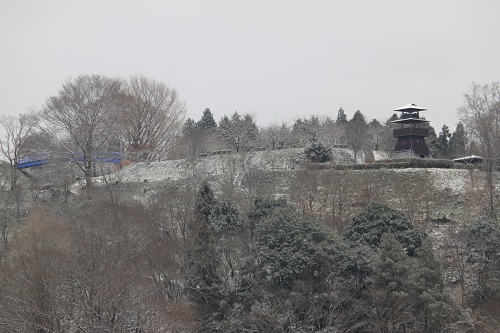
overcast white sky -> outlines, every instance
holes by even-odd
[[[222,0],[199,1],[189,0],[169,1],[88,0],[84,1],[57,0],[0,0],[0,114],[24,113],[28,107],[40,108],[48,97],[56,94],[66,78],[92,73],[125,78],[132,74],[142,74],[169,84],[177,89],[188,108],[188,116],[198,120],[205,108],[209,107],[217,120],[236,111],[255,114],[259,125],[313,114],[336,116],[338,108],[343,107],[349,118],[358,108],[369,118],[385,119],[391,116],[393,109],[408,103],[415,103],[428,109],[426,116],[437,131],[445,123],[454,129],[457,119],[456,109],[463,103],[463,95],[473,82],[486,83],[500,80],[500,0],[424,0],[416,1],[394,0],[362,1]]]

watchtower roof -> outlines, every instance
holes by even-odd
[[[412,113],[414,112],[423,111],[427,110],[428,109],[415,105],[417,104],[412,103],[410,104],[408,104],[401,107],[393,110],[393,111],[404,112],[408,112]]]
[[[410,122],[415,123],[427,123],[431,122],[423,118],[416,118],[410,117],[408,118],[402,118],[391,121],[391,123],[406,123]]]

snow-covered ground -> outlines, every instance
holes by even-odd
[[[443,190],[448,190],[452,193],[456,194],[463,193],[466,189],[477,181],[478,177],[478,170],[456,169],[426,168],[425,169],[415,168],[407,168],[405,169],[394,169],[395,172],[406,173],[413,173],[428,174],[433,181],[433,185],[438,189]]]
[[[374,150],[373,153],[375,161],[384,160],[389,158],[387,153],[382,151],[378,151]]]
[[[155,181],[176,180],[198,176],[214,176],[231,173],[238,174],[249,168],[271,171],[285,171],[294,170],[301,164],[305,162],[305,159],[302,148],[289,149],[269,151],[259,151],[236,154],[215,155],[199,158],[193,163],[187,160],[173,160],[147,163],[143,162],[133,163],[123,168],[118,174],[117,181],[122,182],[129,183],[149,181]],[[352,151],[348,149],[336,148],[332,148],[333,153],[334,163],[339,164],[347,164],[352,162],[353,156]],[[361,163],[365,156],[360,153],[357,163]],[[377,158],[385,158],[381,155],[376,155]]]
[[[136,183],[166,181],[170,180],[174,181],[199,176],[204,177],[222,175],[231,173],[236,177],[247,169],[254,169],[270,171],[288,171],[297,169],[299,165],[304,162],[303,149],[288,149],[284,150],[252,152],[239,154],[214,155],[197,159],[193,164],[187,160],[172,160],[148,163],[144,162],[133,163],[126,166],[116,174],[116,181],[123,183]],[[424,173],[429,175],[437,189],[443,190],[447,189],[453,193],[463,193],[468,186],[473,186],[479,177],[477,170],[457,169],[442,169],[432,168],[420,169],[408,168],[406,169],[390,169],[394,172],[403,173]],[[352,155],[346,148],[343,153],[335,150],[335,155],[348,158]],[[375,155],[379,158],[384,156]]]
[[[236,154],[216,155],[199,158],[194,164],[186,160],[173,160],[147,163],[143,162],[133,163],[124,167],[118,174],[117,181],[127,183],[157,181],[176,180],[192,177],[196,175],[207,176],[213,176],[231,173],[237,174],[247,168],[255,168],[263,170],[294,170],[303,160],[303,156],[302,149],[289,149],[283,150],[252,152],[241,154]]]
[[[149,163],[143,162],[138,162],[130,164],[122,168],[118,173],[117,179],[121,182],[135,182],[154,181],[160,181],[170,179],[179,179],[189,177],[189,163],[185,160],[167,160],[169,161],[153,162]]]

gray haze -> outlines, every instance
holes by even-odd
[[[414,103],[428,108],[427,117],[437,131],[445,123],[454,129],[457,119],[456,110],[463,102],[463,94],[473,82],[484,83],[500,80],[500,0],[392,1],[292,1],[288,0],[248,1],[182,1],[78,1],[0,0],[0,114],[15,114],[25,112],[29,107],[40,108],[47,97],[56,94],[66,78],[86,74],[127,77],[132,74],[141,74],[170,84],[186,102],[189,116],[197,120],[208,106],[217,120],[236,111],[254,113],[259,125],[314,114],[336,117],[338,108],[343,107],[349,118],[358,108],[369,118],[385,119],[391,116],[393,109],[408,103]]]

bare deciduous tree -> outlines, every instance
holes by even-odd
[[[298,143],[302,145],[313,142],[317,141],[320,135],[321,129],[321,121],[319,117],[312,115],[309,120],[308,118],[300,119],[302,118],[297,119],[293,125],[292,132]]]
[[[175,331],[175,327],[187,327],[194,321],[189,315],[191,307],[184,302],[183,287],[179,264],[184,255],[182,248],[170,235],[177,229],[162,230],[163,224],[156,224],[164,217],[169,218],[169,214],[162,216],[156,212],[147,210],[140,204],[121,205],[110,202],[96,200],[88,203],[93,208],[89,210],[74,210],[69,206],[65,206],[56,214],[41,208],[33,209],[28,216],[26,225],[15,232],[0,262],[0,332],[37,332],[42,333],[55,332],[59,333],[74,332],[152,332]],[[69,221],[58,214],[63,213]]]
[[[26,140],[29,135],[33,132],[33,127],[28,115],[20,115],[18,116],[4,116],[0,118],[0,125],[3,129],[5,133],[5,139],[0,141],[0,152],[4,155],[11,165],[10,176],[10,185],[12,191],[15,187],[17,182],[17,166],[22,155],[24,153]]]
[[[175,138],[181,134],[182,126],[186,111],[185,104],[180,99],[176,90],[161,82],[141,76],[132,76],[124,85],[125,101],[123,109],[121,111],[120,120],[124,129],[125,143],[127,149],[128,157],[133,160],[151,161],[164,157],[172,145]]]
[[[362,152],[362,150],[366,148],[368,142],[369,142],[367,133],[368,129],[364,115],[358,110],[350,121],[344,125],[345,131],[345,138],[348,145],[353,151],[353,163],[356,163]]]
[[[189,118],[184,124],[182,137],[176,145],[178,155],[183,158],[187,158],[192,162],[193,168],[196,160],[201,156],[205,156],[211,152],[218,150],[221,144],[217,134],[216,129],[208,127],[205,128],[203,124],[195,123],[193,119]]]
[[[64,149],[71,154],[85,175],[87,195],[90,198],[94,164],[97,152],[108,142],[111,125],[111,118],[118,105],[120,92],[120,81],[97,75],[83,75],[74,79],[70,79],[64,83],[57,96],[53,96],[48,99],[40,115],[38,124],[41,129],[55,138]],[[77,156],[82,153],[82,157]]]
[[[278,122],[274,122],[262,130],[265,141],[271,146],[271,150],[279,149],[283,149],[288,143],[290,134],[290,131],[286,122],[276,123]]]
[[[375,151],[381,151],[387,154],[388,158],[392,157],[397,139],[393,139],[393,130],[390,123],[386,122],[385,121],[385,125],[374,119],[369,123],[368,128],[368,135],[371,147]]]
[[[355,201],[355,188],[360,185],[355,176],[348,171],[337,170],[339,171],[329,171],[324,177],[323,184],[329,191],[329,208],[331,215],[331,225],[340,233],[342,233],[350,218],[354,210],[353,205]]]
[[[460,119],[464,122],[470,135],[480,144],[480,149],[484,159],[484,165],[486,173],[486,188],[490,200],[489,204],[488,213],[493,217],[497,216],[495,205],[495,173],[500,151],[500,83],[499,81],[488,84],[481,85],[474,82],[468,92],[464,94],[464,105],[458,110]]]
[[[0,270],[0,310],[2,314],[0,318],[0,331],[5,332],[68,332],[69,328],[64,313],[63,298],[64,270],[68,257],[69,240],[67,223],[54,216],[50,216],[40,209],[36,209],[29,214],[26,227],[17,231],[11,243],[11,250]]]
[[[294,178],[291,185],[290,194],[291,201],[295,204],[302,213],[315,213],[321,216],[325,209],[325,199],[322,194],[322,190],[324,190],[320,185],[319,172],[312,170],[306,170],[306,169],[298,172]]]

